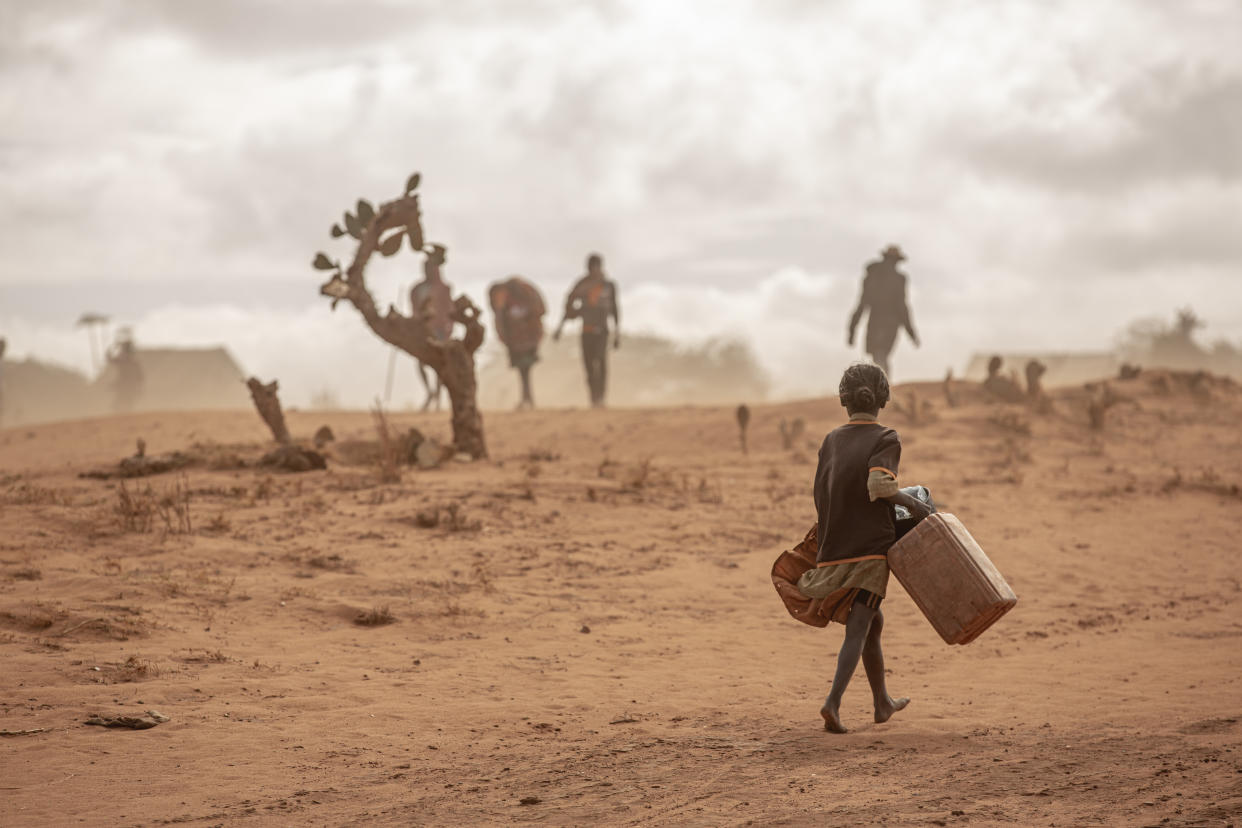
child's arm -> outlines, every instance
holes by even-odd
[[[894,474],[885,467],[876,466],[870,469],[868,479],[868,493],[871,500],[883,499],[895,505],[902,506],[909,510],[916,523],[934,512],[930,507],[919,499],[901,491]]]
[[[907,493],[898,490],[895,494],[881,496],[890,503],[907,508],[916,522],[920,521],[933,513],[932,508],[921,500]]]

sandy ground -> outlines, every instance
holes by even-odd
[[[374,466],[333,461],[328,471],[294,475],[201,467],[126,484],[129,495],[154,501],[188,487],[190,528],[166,508],[145,532],[123,528],[116,482],[79,479],[77,473],[127,456],[140,435],[153,453],[213,442],[255,457],[267,437],[255,413],[134,415],[0,431],[0,730],[46,730],[0,738],[0,823],[7,825],[293,824],[318,825],[508,824],[824,825],[828,824],[1227,825],[1242,819],[1241,393],[1226,385],[1198,394],[1144,377],[1115,387],[1132,400],[1111,410],[1102,433],[1088,430],[1080,393],[1058,392],[1055,414],[1042,416],[968,395],[949,409],[934,386],[899,390],[935,405],[916,420],[895,411],[881,418],[903,432],[903,481],[923,483],[970,528],[1021,597],[1016,609],[969,647],[946,647],[894,580],[884,607],[890,688],[914,701],[887,725],[873,725],[862,670],[845,698],[846,736],[825,734],[818,715],[843,630],[806,628],[787,616],[768,579],[771,561],[813,522],[810,486],[818,440],[844,417],[834,399],[756,407],[749,456],[742,456],[729,408],[495,413],[486,420],[493,461],[405,473],[400,483],[380,484]],[[375,439],[369,414],[291,414],[298,435],[329,422],[340,438]],[[89,714],[140,713],[154,708],[172,720],[146,731],[85,726]],[[808,423],[803,446],[782,450],[777,423],[800,416]],[[444,435],[447,415],[401,416],[395,421]],[[394,623],[362,627],[357,614],[387,608]],[[417,514],[440,510],[440,526],[421,529]]]

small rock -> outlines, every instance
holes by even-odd
[[[580,633],[587,634],[591,632],[590,626],[583,624],[579,631]]]
[[[518,804],[525,806],[539,804],[542,800],[538,797],[532,796],[528,796],[520,799]]]

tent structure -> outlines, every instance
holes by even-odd
[[[136,396],[134,410],[209,409],[226,409],[247,408],[251,405],[242,371],[225,347],[209,348],[135,348],[135,355],[142,374],[142,384]],[[118,375],[117,366],[109,363],[94,383],[95,388],[110,402],[113,397]]]

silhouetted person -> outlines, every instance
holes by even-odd
[[[443,280],[441,268],[446,261],[446,248],[440,245],[433,245],[424,262],[424,279],[411,289],[412,312],[416,318],[421,318],[426,322],[430,338],[439,341],[446,341],[451,338],[454,325],[451,315],[453,310],[451,287]],[[428,369],[422,362],[418,362],[418,370],[426,392],[423,410],[427,410],[434,403],[435,409],[439,411],[442,385],[439,376],[432,372],[433,383],[428,377]]]
[[[532,367],[538,360],[538,349],[544,334],[542,318],[546,311],[544,302],[537,288],[527,280],[515,275],[494,284],[489,289],[489,300],[494,313],[497,335],[508,351],[511,366],[519,372],[522,389],[522,396],[518,408],[534,408],[534,403],[530,375]]]
[[[1025,396],[1022,390],[1014,379],[1001,373],[1003,365],[1003,358],[995,354],[989,361],[987,368],[987,376],[982,384],[985,390],[998,399],[1007,402],[1021,402]]]
[[[607,375],[607,353],[610,316],[616,327],[612,348],[619,348],[619,300],[616,284],[605,276],[601,255],[592,252],[587,261],[587,274],[579,279],[567,297],[564,314],[553,338],[558,341],[567,319],[582,318],[582,352],[593,407],[603,407],[605,398]]]
[[[115,368],[115,376],[113,381],[114,403],[114,411],[118,413],[126,413],[133,410],[141,393],[144,377],[142,369],[138,361],[131,332],[124,329],[119,333],[117,341],[108,356],[109,363]]]
[[[887,376],[890,372],[889,361],[899,330],[904,328],[917,348],[921,344],[913,326],[906,296],[907,276],[896,267],[906,257],[897,246],[891,245],[883,251],[881,260],[867,263],[859,303],[850,320],[848,332],[848,343],[854,346],[856,329],[864,311],[869,311],[865,341],[865,350],[874,362],[882,368]]]

